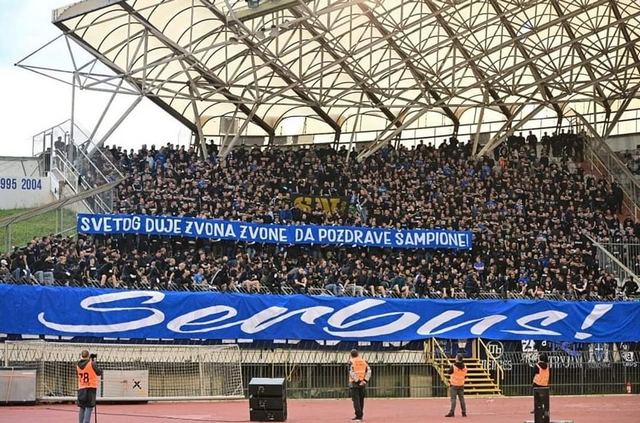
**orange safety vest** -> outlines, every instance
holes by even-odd
[[[539,386],[549,386],[549,382],[550,374],[549,368],[543,369],[537,364],[536,365],[538,369],[538,373],[534,376],[533,383]]]
[[[364,380],[368,366],[366,361],[360,357],[351,358],[351,364],[352,370],[356,375],[358,379],[356,380],[352,380],[352,382],[356,382]]]
[[[98,385],[98,376],[94,369],[91,361],[90,360],[83,369],[78,366],[77,367],[78,385],[78,389],[83,389],[92,388],[97,389]]]
[[[454,365],[453,368],[453,372],[450,376],[450,384],[453,386],[460,387],[464,386],[467,373],[467,368],[460,369]]]

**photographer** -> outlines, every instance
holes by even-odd
[[[97,387],[99,382],[98,377],[102,376],[102,370],[97,367],[96,362],[97,354],[90,354],[88,350],[83,350],[81,354],[81,360],[78,361],[76,369],[78,380],[78,387],[77,402],[79,409],[79,423],[90,423],[92,412],[96,404]]]

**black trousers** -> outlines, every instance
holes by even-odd
[[[365,395],[365,386],[361,386],[356,384],[351,384],[351,395],[354,407],[355,415],[356,418],[361,419],[363,418],[364,403]]]
[[[450,386],[450,412],[452,415],[455,411],[456,405],[456,399],[459,398],[462,412],[466,414],[466,405],[464,395],[464,386]]]

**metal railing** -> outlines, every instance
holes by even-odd
[[[624,247],[626,244],[602,244],[587,234],[586,236],[596,248],[596,260],[601,268],[607,272],[613,274],[618,280],[620,285],[625,280],[629,278],[639,284],[640,280],[635,271],[628,266],[628,264],[635,264],[631,257],[625,254],[630,251]],[[636,244],[628,244],[630,246]]]
[[[284,377],[287,381],[287,394],[289,398],[349,398],[348,373],[349,366],[348,351],[316,350],[266,350],[242,349],[242,369],[245,387],[252,377]],[[365,351],[363,355],[371,368],[373,376],[367,386],[367,395],[371,397],[392,398],[419,397],[446,397],[446,386],[441,382],[441,378],[433,365],[426,363],[423,351],[399,350],[401,351]]]
[[[75,164],[70,161],[68,156],[62,150],[56,150],[51,158],[51,169],[56,171],[75,194],[92,190],[94,188],[102,186],[111,182],[116,179],[105,176],[83,152],[77,154],[80,156],[75,159]],[[91,211],[95,213],[108,213],[112,211],[113,199],[113,189],[88,198],[84,200],[85,206]],[[85,161],[85,167],[90,166],[94,169],[98,179],[90,180],[83,176],[82,165]],[[118,179],[122,178],[122,174],[118,174]],[[86,157],[83,161],[82,157]]]
[[[547,351],[551,369],[551,391],[553,395],[625,394],[629,383],[634,393],[640,392],[640,348],[635,344],[628,344],[623,352],[621,344],[588,344],[583,351]],[[251,377],[285,377],[288,382],[288,391],[291,398],[348,398],[347,379],[348,366],[347,361],[348,351],[321,351],[299,350],[292,351],[244,349],[242,353],[243,375],[246,387]],[[372,369],[372,376],[368,389],[368,395],[375,397],[447,397],[447,385],[437,363],[449,360],[437,342],[427,341],[433,348],[425,346],[425,351],[396,351],[392,352],[366,351],[362,353]],[[504,396],[530,396],[535,365],[539,352],[501,352],[493,355],[488,368],[500,366],[500,390]],[[505,343],[514,349],[522,350],[521,342]]]
[[[640,183],[627,167],[611,149],[605,141],[599,138],[591,136],[587,136],[585,157],[601,175],[616,182],[621,188],[625,195],[625,206],[628,207],[636,221],[640,219]]]
[[[70,145],[71,133],[73,131],[75,142],[80,143],[85,142],[89,136],[77,124],[73,123],[70,118],[60,123],[44,130],[32,136],[32,156],[38,156],[54,149],[55,142],[59,140],[66,145]]]
[[[444,349],[438,340],[434,338],[425,341],[425,352],[426,362],[434,367],[444,386],[449,387],[449,378],[446,372],[451,364],[448,356]]]
[[[241,286],[236,286],[223,290],[214,285],[194,285],[187,287],[180,287],[175,285],[161,286],[154,286],[144,283],[137,283],[129,284],[121,282],[115,288],[122,289],[159,289],[165,291],[208,292],[221,292],[263,295],[290,295],[302,293],[289,286],[274,287],[261,286],[260,290],[248,289]],[[509,293],[505,296],[493,293],[478,294],[475,299],[484,299],[507,300],[513,299],[567,301],[573,301],[577,298],[556,294],[547,294],[542,298],[533,298],[517,293]],[[101,286],[98,280],[94,279],[84,280],[77,279],[57,280],[53,279],[46,285],[74,288],[88,287],[93,288],[113,288],[111,285]],[[608,298],[590,297],[580,301],[640,301],[640,297],[631,297],[613,296]],[[383,298],[402,298],[410,300],[427,299],[443,299],[442,295],[427,295],[420,297],[413,295],[406,297],[391,293]],[[312,287],[302,294],[314,296],[335,296],[331,291],[320,287]],[[38,283],[28,278],[15,278],[8,276],[2,279],[0,283],[21,284],[29,284],[38,285]],[[351,293],[344,293],[343,296],[348,297],[379,298],[377,296],[373,296],[365,290],[363,295],[355,295]],[[463,293],[459,296],[445,298],[451,300],[468,298]]]
[[[76,213],[70,209],[74,204],[85,202],[88,198],[97,196],[103,192],[111,191],[123,180],[120,180],[89,190],[80,193],[70,197],[62,198],[57,201],[4,218],[0,220],[0,239],[4,238],[4,242],[0,251],[10,251],[13,246],[23,246],[35,237],[40,237],[45,235],[56,234],[68,235],[74,233],[76,228]],[[30,277],[15,277],[7,276],[2,282],[31,283],[37,283]]]
[[[548,353],[551,372],[551,394],[556,395],[618,394],[627,393],[627,384],[631,385],[632,392],[640,392],[640,363],[638,351],[625,351],[626,359],[620,356],[620,351],[613,347],[620,344],[590,344],[589,349],[585,351],[573,353],[557,352]],[[502,385],[503,394],[509,396],[524,396],[531,395],[532,383],[535,363],[538,356],[538,352],[504,352],[500,360],[505,368],[505,379]],[[607,356],[602,352],[608,350]]]
[[[601,242],[600,244],[616,258],[625,266],[636,275],[640,274],[640,244],[632,243]]]
[[[487,372],[490,374],[498,389],[501,391],[501,383],[504,379],[504,369],[503,367],[488,347],[486,343],[482,339],[478,338],[476,342],[477,342],[477,350],[480,357],[484,355],[485,359],[480,361]]]
[[[617,394],[626,393],[629,386],[633,393],[640,393],[640,345],[636,343],[608,343],[576,344],[537,342],[535,348],[528,348],[534,341],[490,342],[483,340],[484,346],[494,356],[489,367],[499,365],[504,371],[500,386],[503,396],[530,396],[535,365],[543,348],[548,357],[551,371],[551,394],[556,395]],[[243,386],[247,387],[252,377],[281,377],[286,378],[289,398],[348,398],[348,348],[320,346],[316,349],[301,349],[292,345],[287,349],[270,346],[264,348],[240,346]],[[374,350],[363,347],[362,354],[373,370],[367,394],[372,397],[402,398],[411,397],[447,397],[447,388],[435,365],[428,361],[447,357],[443,349],[438,347],[436,342],[427,341],[424,350]],[[3,359],[3,348],[0,348],[0,363]]]
[[[52,170],[56,170],[61,177],[74,194],[78,194],[89,190],[92,188],[80,176],[80,174],[73,164],[71,164],[63,154],[56,154],[52,159]],[[83,200],[83,203],[88,210],[95,213],[107,213],[111,211],[112,207],[100,196],[96,195],[96,196]],[[111,193],[107,193],[106,198],[107,200],[112,197]]]

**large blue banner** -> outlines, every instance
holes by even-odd
[[[66,288],[0,284],[0,332],[10,334],[111,337],[141,339],[205,339],[302,340],[387,341],[408,341],[429,338],[466,339],[478,337],[499,340],[542,340],[576,342],[607,342],[640,341],[640,302],[570,302],[506,300],[413,300],[366,298],[343,298],[294,295],[290,296],[179,292],[103,290],[90,288]]]
[[[97,214],[78,214],[77,231],[84,234],[99,234],[103,235],[126,234],[154,235],[227,240],[250,242],[283,244],[352,245],[364,247],[377,247],[423,249],[427,248],[440,249],[472,249],[472,231],[427,230],[423,229],[399,230],[381,228],[303,225],[277,225],[185,217],[138,215],[112,214],[107,215]]]

